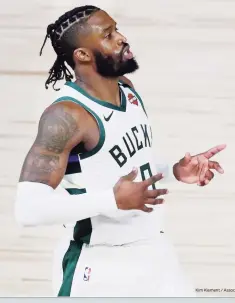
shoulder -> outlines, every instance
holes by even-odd
[[[73,102],[69,99],[63,98],[63,100],[60,100],[58,103],[57,101],[49,105],[44,111],[42,115],[54,115],[56,116],[61,114],[62,113],[69,114],[75,118],[79,118],[80,120],[85,114],[86,116],[86,110],[78,103]]]
[[[39,120],[39,128],[44,129],[48,128],[49,129],[53,128],[51,127],[58,128],[63,127],[63,128],[67,127],[69,129],[76,129],[81,131],[85,129],[87,117],[87,114],[85,110],[80,106],[68,100],[69,101],[64,101],[52,104],[45,109],[41,115],[40,119]]]
[[[132,88],[134,89],[134,86],[130,79],[126,78],[128,77],[122,76],[120,78],[119,76],[119,81],[124,83],[125,84],[126,84]]]
[[[71,102],[62,102],[52,104],[43,111],[39,120],[38,124],[38,128],[36,138],[36,142],[49,142],[51,145],[54,144],[61,143],[60,151],[67,149],[71,150],[75,146],[79,143],[82,142],[85,136],[87,127],[87,115],[85,115],[83,108],[79,108],[78,105],[74,104]]]

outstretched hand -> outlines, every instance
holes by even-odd
[[[201,186],[207,185],[212,180],[214,176],[214,172],[211,170],[214,170],[221,174],[225,173],[223,169],[218,162],[209,160],[211,158],[226,148],[226,144],[222,144],[214,147],[205,152],[199,154],[191,157],[190,153],[186,153],[184,157],[179,162],[175,164],[173,169],[176,179],[182,182],[190,184],[194,184],[196,183]]]

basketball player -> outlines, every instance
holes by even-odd
[[[18,221],[25,226],[60,224],[65,227],[66,235],[56,250],[55,259],[54,292],[56,296],[77,296],[82,297],[109,296],[195,296],[194,290],[183,274],[173,249],[166,239],[162,225],[162,215],[163,199],[168,190],[155,185],[163,178],[161,172],[156,172],[155,159],[152,149],[152,134],[143,102],[130,81],[123,76],[138,69],[138,65],[124,36],[118,32],[115,21],[104,11],[94,6],[85,6],[73,9],[48,26],[46,38],[50,38],[57,57],[46,82],[46,88],[51,82],[54,86],[58,80],[65,79],[66,83],[58,93],[58,98],[42,113],[36,138],[24,162],[17,190],[15,213]],[[208,160],[214,155],[226,147],[222,145],[194,157],[187,153],[173,168],[174,177],[179,181],[191,184],[207,185],[214,176],[211,168],[223,173],[219,163]],[[66,64],[74,70],[76,78],[72,83],[72,76]]]

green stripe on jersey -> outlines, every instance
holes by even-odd
[[[58,297],[63,296],[70,296],[71,292],[72,284],[73,279],[77,263],[80,256],[83,244],[81,241],[81,243],[77,243],[74,241],[70,241],[70,244],[68,249],[63,259],[62,265],[63,271],[63,281],[60,289],[58,295]]]
[[[81,254],[83,245],[88,243],[89,245],[92,231],[91,219],[89,218],[76,222],[74,229],[73,236],[74,240],[70,242],[69,248],[65,254],[62,264],[63,272],[63,281],[61,287],[59,291],[58,296],[70,296],[71,292],[72,284],[75,271],[79,258]],[[72,195],[77,195],[86,193],[86,189],[68,188],[67,191]],[[78,198],[78,204],[79,202],[79,196]]]

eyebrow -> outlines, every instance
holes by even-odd
[[[104,32],[105,32],[113,28],[113,25],[111,25],[106,28],[101,31]],[[116,27],[117,24],[115,22],[114,26]]]

